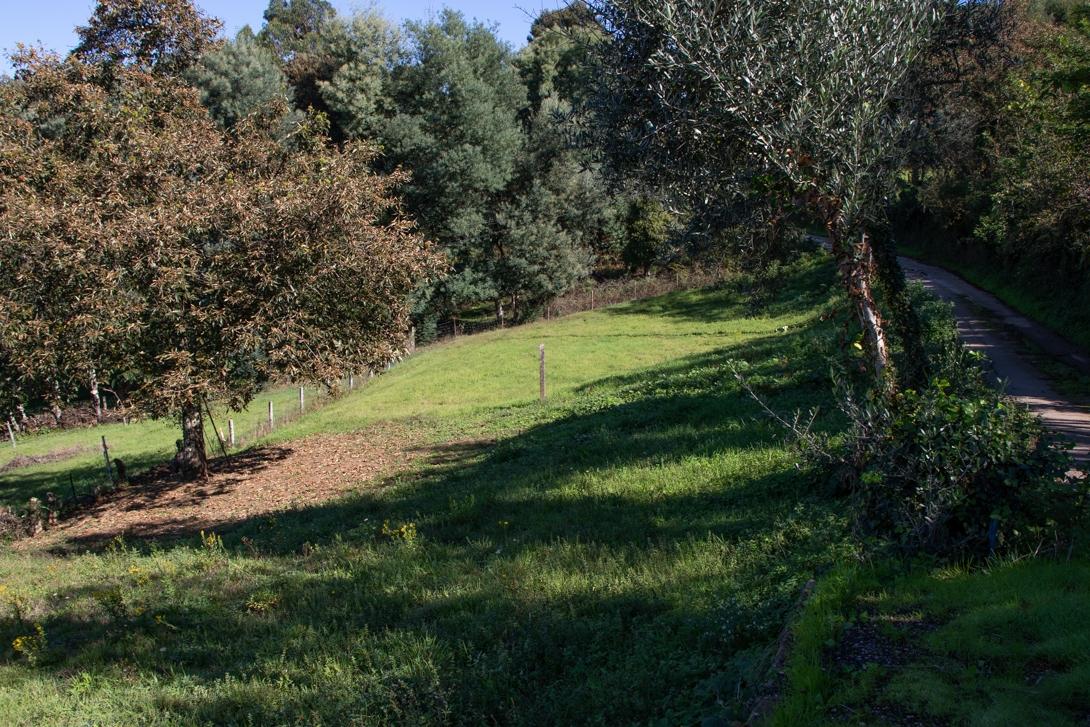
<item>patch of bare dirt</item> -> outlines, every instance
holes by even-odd
[[[50,452],[42,455],[19,455],[0,466],[0,473],[37,465],[68,460],[92,450],[90,447],[76,446]]]
[[[879,621],[872,620],[858,623],[845,631],[836,648],[829,656],[838,667],[854,671],[873,665],[889,668],[901,667],[915,660],[921,653],[920,641],[936,629],[937,625],[913,616],[903,615],[885,618]]]
[[[421,454],[406,429],[386,426],[352,434],[314,436],[286,444],[256,448],[212,462],[212,476],[204,482],[183,482],[164,465],[134,479],[130,484],[103,496],[42,535],[22,542],[22,547],[38,547],[63,544],[93,544],[120,536],[142,538],[165,537],[219,529],[232,524],[280,511],[327,502],[405,467]]]
[[[888,682],[892,673],[919,660],[924,653],[923,639],[937,628],[937,624],[910,614],[900,614],[877,619],[871,613],[871,620],[857,623],[845,631],[834,648],[825,654],[829,669],[853,672],[876,666],[886,670],[882,683]],[[861,716],[866,724],[878,724],[902,727],[945,727],[949,722],[935,716],[912,713],[903,707],[878,701],[870,701],[864,706],[862,715],[842,707],[831,709],[831,716],[848,721],[858,721]]]

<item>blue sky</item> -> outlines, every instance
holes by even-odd
[[[0,51],[4,52],[0,65],[0,73],[11,72],[6,55],[19,42],[36,45],[63,52],[69,50],[75,43],[74,27],[84,23],[91,14],[95,4],[94,0],[0,0]],[[446,0],[379,0],[373,4],[390,19],[399,22],[409,19],[424,19],[446,6],[462,11],[466,16],[497,24],[500,36],[517,48],[524,43],[533,16],[542,9],[564,5],[560,0]],[[206,13],[224,20],[225,30],[231,37],[246,23],[258,30],[268,0],[196,0],[198,4]],[[361,7],[369,7],[370,3],[351,0],[331,0],[342,14]]]

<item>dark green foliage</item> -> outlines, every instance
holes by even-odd
[[[496,217],[498,231],[496,257],[492,274],[499,298],[512,301],[512,314],[516,320],[524,319],[537,313],[543,304],[571,287],[588,274],[590,259],[574,235],[561,227],[556,217],[556,210],[561,202],[553,191],[538,182],[513,201],[502,206]]]
[[[400,32],[375,11],[360,11],[347,20],[340,19],[326,26],[321,37],[322,46],[326,55],[332,57],[331,65],[338,65],[327,80],[319,81],[319,92],[330,113],[332,122],[345,138],[374,138],[381,134],[384,116],[389,110],[390,104],[387,99],[389,75],[404,53]]]
[[[320,84],[331,79],[339,64],[336,58],[322,40],[322,32],[336,20],[336,12],[328,0],[271,0],[264,14],[265,24],[257,38],[270,48],[280,60],[293,91],[296,108],[305,111],[329,112],[320,91]],[[342,140],[336,129],[331,129],[331,137]]]
[[[517,59],[487,26],[468,23],[461,15],[447,10],[435,22],[407,24],[410,47],[407,59],[396,65],[389,79],[388,116],[379,130],[389,164],[410,168],[414,174],[406,189],[407,203],[425,232],[444,247],[454,268],[451,275],[434,288],[420,312],[422,323],[432,313],[453,317],[462,306],[485,300],[494,302],[499,318],[525,319],[588,273],[590,258],[587,250],[602,244],[612,233],[612,209],[600,177],[585,166],[570,144],[570,103],[556,92],[548,78],[556,76],[555,59],[529,52]],[[538,103],[529,105],[522,75],[531,66],[536,69]],[[355,116],[346,102],[335,107]]]
[[[621,204],[607,189],[589,150],[580,146],[588,101],[594,87],[591,46],[605,37],[589,12],[571,10],[545,14],[534,26],[531,42],[518,56],[487,27],[448,10],[427,22],[406,23],[403,35],[373,11],[362,12],[343,20],[324,2],[271,2],[259,39],[276,53],[288,78],[297,108],[315,108],[328,114],[334,140],[373,139],[384,148],[379,165],[388,172],[400,167],[412,174],[404,188],[406,205],[424,233],[443,247],[451,266],[449,276],[417,294],[416,321],[424,340],[439,320],[456,319],[464,307],[489,302],[501,318],[526,319],[589,273],[594,253],[612,254],[619,246]]]
[[[288,99],[289,95],[286,79],[275,56],[268,49],[257,42],[249,28],[244,28],[233,41],[219,49],[202,57],[201,62],[187,74],[189,81],[200,91],[202,104],[208,109],[211,116],[221,127],[228,128],[247,116],[275,101]]]
[[[624,247],[622,253],[622,259],[629,269],[649,273],[653,264],[659,261],[665,251],[670,232],[671,217],[659,202],[647,196],[640,196],[629,203],[624,222]]]
[[[587,112],[598,83],[598,47],[608,40],[607,34],[586,5],[574,4],[560,10],[543,12],[533,23],[528,44],[519,55],[518,64],[528,93],[529,111],[534,114],[541,112],[543,100],[551,97],[562,99],[578,112]]]
[[[520,165],[518,187],[526,191],[538,185],[549,190],[556,222],[585,252],[607,257],[615,253],[622,235],[621,222],[627,195],[608,187],[594,148],[587,144],[586,129],[593,111],[588,101],[595,91],[597,66],[594,48],[605,41],[604,32],[585,8],[573,6],[566,9],[542,14],[534,24],[529,43],[515,60],[527,91],[527,105],[522,111],[527,139]]]
[[[963,393],[941,380],[920,392],[906,390],[891,406],[877,400],[853,409],[852,455],[861,472],[853,485],[864,531],[891,539],[909,551],[923,550],[949,556],[987,553],[996,548],[1009,549],[1019,544],[1035,545],[1055,535],[1054,526],[1061,524],[1060,534],[1085,511],[1087,489],[1063,480],[1069,463],[1062,446],[1030,412],[989,388]]]
[[[383,126],[382,137],[388,163],[412,169],[412,178],[405,188],[406,201],[425,234],[440,243],[454,267],[451,275],[435,290],[432,305],[451,313],[466,303],[494,299],[499,293],[489,274],[497,204],[512,181],[523,138],[516,114],[526,98],[509,51],[485,25],[467,23],[461,15],[446,10],[436,22],[406,24],[411,48],[409,60],[396,68],[391,79],[390,105],[396,110]]]
[[[310,50],[317,36],[336,16],[336,11],[328,0],[270,0],[264,15],[265,24],[259,36],[260,40],[269,46],[277,56],[287,61],[294,56]]]
[[[1004,125],[1009,132],[1000,139],[1000,149],[990,190],[990,207],[981,217],[974,236],[1000,258],[1052,275],[1056,270],[1067,271],[1072,280],[1090,271],[1090,184],[1086,170],[1090,164],[1090,149],[1086,144],[1090,129],[1090,3],[1083,3],[1069,13],[1069,25],[1039,30],[1030,40],[1036,45],[1035,67],[1017,72],[1009,80]]]
[[[912,183],[901,197],[900,221],[926,253],[938,256],[942,261],[983,271],[993,282],[1013,293],[1008,300],[1076,337],[1090,318],[1090,287],[1086,282],[1090,264],[1090,187],[1086,171],[1090,164],[1090,39],[1090,4],[1084,0],[1065,0],[1008,7],[1003,27],[1003,52],[988,56],[985,63],[969,64],[973,56],[963,53],[958,60],[974,70],[936,102],[940,118],[955,120],[943,132],[928,137],[927,156],[914,165]],[[947,57],[936,62],[950,65]]]
[[[406,24],[411,46],[411,60],[395,69],[391,84],[391,103],[395,111],[382,133],[387,157],[391,165],[404,165],[413,170],[413,178],[406,190],[406,196],[423,229],[449,249],[456,264],[469,259],[467,247],[487,231],[489,206],[512,180],[522,139],[516,115],[526,98],[509,51],[485,25],[467,23],[461,15],[447,10],[435,22]]]
[[[854,494],[861,531],[892,541],[907,551],[926,551],[948,557],[986,554],[998,548],[1009,550],[1028,543],[1032,548],[1046,538],[1069,535],[1069,527],[1086,511],[1088,488],[1065,478],[1070,463],[1064,443],[1046,431],[1040,420],[1019,404],[1008,399],[985,379],[979,355],[964,351],[946,307],[933,303],[925,320],[931,360],[939,375],[920,390],[905,389],[892,399],[859,397],[842,390],[841,408],[853,423],[845,446],[848,480]]]

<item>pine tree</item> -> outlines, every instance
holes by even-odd
[[[197,65],[187,73],[187,78],[200,92],[202,102],[213,118],[221,127],[229,128],[244,118],[276,101],[286,100],[290,94],[285,77],[276,58],[268,49],[257,42],[251,30],[247,27],[240,32],[234,41],[226,44],[221,48],[205,55]]]
[[[495,298],[498,292],[489,274],[496,231],[495,212],[513,179],[524,136],[516,114],[525,104],[525,94],[509,49],[484,25],[467,23],[461,15],[447,9],[432,23],[408,23],[409,57],[394,70],[390,82],[391,116],[383,124],[381,136],[388,165],[411,169],[412,177],[405,189],[406,202],[426,234],[446,249],[453,265],[452,274],[433,291],[433,308],[446,315],[455,315],[460,305]]]

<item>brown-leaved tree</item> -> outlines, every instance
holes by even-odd
[[[268,381],[280,377],[331,383],[350,370],[384,364],[397,355],[408,330],[409,294],[440,269],[441,260],[401,214],[392,192],[401,175],[378,176],[371,170],[376,149],[362,142],[335,149],[327,143],[320,117],[302,124],[289,140],[277,139],[282,108],[253,116],[226,132],[219,129],[200,105],[197,93],[179,81],[138,66],[115,66],[108,89],[98,82],[101,69],[73,57],[65,61],[31,52],[16,57],[16,79],[0,89],[0,331],[13,366],[27,385],[47,381],[61,393],[91,375],[127,382],[134,404],[153,416],[180,416],[182,433],[175,464],[186,477],[207,475],[201,409],[211,399],[239,409]]]
[[[197,63],[204,54],[218,45],[218,35],[223,23],[201,13],[190,0],[98,0],[94,12],[87,25],[77,29],[79,43],[72,53],[85,62],[110,67],[117,65],[134,67],[164,75],[178,75]]]

